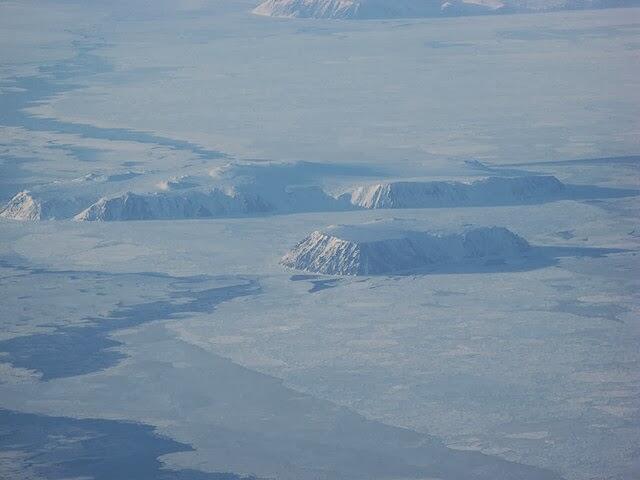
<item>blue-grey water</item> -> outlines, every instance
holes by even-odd
[[[0,451],[23,454],[24,478],[32,478],[31,474],[50,479],[77,478],[91,478],[95,480],[236,480],[253,478],[240,476],[229,473],[207,473],[195,470],[170,470],[163,468],[157,457],[172,453],[193,450],[190,446],[158,435],[152,426],[136,423],[94,419],[77,419],[29,414],[0,409]]]
[[[86,278],[86,283],[90,286],[95,278],[102,278],[112,282],[124,281],[143,285],[147,277],[162,278],[171,290],[170,299],[122,306],[101,317],[88,317],[83,325],[56,327],[53,332],[20,336],[0,341],[0,350],[3,354],[2,360],[18,367],[40,372],[42,380],[80,375],[104,369],[114,365],[125,355],[113,349],[121,343],[109,338],[109,334],[116,330],[133,327],[152,321],[172,319],[183,313],[210,313],[221,303],[237,297],[258,293],[260,286],[255,279],[239,279],[237,284],[223,287],[207,288],[208,277],[196,277],[180,278],[150,273],[126,274],[112,274],[101,272],[52,271],[41,268],[18,267],[4,259],[0,265],[20,268],[32,275],[57,275],[63,282],[66,276]]]

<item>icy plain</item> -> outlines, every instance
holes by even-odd
[[[5,206],[0,223],[0,478],[50,478],[236,480],[241,476],[284,479],[634,479],[640,474],[639,188],[640,10],[631,8],[534,14],[401,20],[347,21],[272,18],[250,14],[258,1],[56,2],[0,2],[0,203]],[[394,219],[411,225],[411,231],[454,231],[500,226],[526,240],[536,254],[532,260],[370,276],[323,275],[284,267],[280,259],[309,235],[333,225],[379,224]]]

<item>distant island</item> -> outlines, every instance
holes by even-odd
[[[519,13],[531,13],[551,11],[628,7],[640,5],[640,0],[470,0],[430,1],[426,0],[267,0],[253,10],[254,14],[265,16],[293,18],[358,19],[377,19],[410,18]]]

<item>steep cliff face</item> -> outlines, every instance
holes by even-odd
[[[157,193],[140,195],[129,192],[110,198],[103,198],[76,215],[74,219],[80,221],[115,221],[136,220],[181,219],[226,217],[264,213],[271,210],[270,205],[259,197],[239,194],[235,195],[229,195],[217,189],[207,193],[197,192],[192,192],[188,194],[175,194]]]
[[[280,17],[321,18],[353,18],[357,15],[359,7],[359,2],[350,0],[327,0],[319,1],[297,0],[268,0],[254,9],[253,13],[258,15]]]
[[[513,205],[543,201],[550,201],[561,198],[566,187],[554,176],[526,176],[509,178],[503,177],[491,177],[470,183],[434,181],[424,182],[398,182],[382,183],[356,188],[351,194],[351,204],[367,209],[388,208],[425,208],[467,206]]]
[[[41,203],[36,201],[28,191],[22,191],[15,195],[8,203],[0,213],[0,217],[26,221],[31,220],[42,220],[42,207]]]
[[[430,17],[444,15],[455,15],[479,13],[498,9],[504,6],[502,2],[495,0],[483,0],[471,1],[455,0],[444,2],[420,0],[280,0],[267,0],[252,11],[258,15],[293,18],[322,18],[345,19],[369,19]]]
[[[27,221],[52,220],[69,218],[83,206],[90,199],[86,196],[75,197],[73,196],[41,196],[36,193],[29,191],[22,191],[15,195],[0,212],[0,217],[16,220]]]
[[[492,260],[507,259],[524,255],[530,248],[527,241],[505,228],[499,227],[480,227],[453,233],[443,233],[407,230],[397,220],[352,226],[332,226],[309,235],[282,258],[281,265],[300,270],[335,275],[370,275],[396,273],[428,269],[436,270],[441,267]]]
[[[360,187],[354,190],[351,197],[351,203],[357,206],[368,209],[397,208],[416,208],[463,205],[469,205],[469,190],[465,184],[454,182],[441,182],[403,182],[381,183]]]

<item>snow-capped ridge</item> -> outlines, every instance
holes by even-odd
[[[240,193],[229,195],[218,188],[206,193],[198,192],[190,192],[186,194],[159,193],[141,194],[129,192],[110,198],[102,198],[75,216],[76,221],[116,221],[139,220],[182,219],[228,217],[269,212],[272,208],[269,204],[259,197]]]
[[[318,165],[308,163],[254,162],[231,162],[212,168],[204,173],[172,177],[155,183],[151,192],[130,190],[113,195],[105,195],[94,203],[88,206],[74,217],[77,221],[109,221],[171,219],[216,218],[309,212],[345,210],[354,208],[346,198],[335,198],[316,184]]]
[[[25,190],[18,193],[12,198],[0,213],[0,217],[13,219],[16,220],[33,221],[42,219],[42,205],[34,199],[30,192]]]
[[[32,191],[24,190],[15,195],[0,212],[0,217],[10,219],[24,221],[56,220],[69,218],[76,212],[86,204],[87,198],[70,196],[66,197],[49,196],[41,197]]]
[[[127,171],[108,173],[92,172],[82,176],[65,180],[56,180],[31,187],[15,194],[0,212],[0,217],[16,220],[29,221],[69,219],[94,202],[107,192],[131,182],[135,182],[140,177],[144,177],[144,172]]]
[[[256,7],[252,12],[257,15],[290,18],[300,17],[301,18],[353,18],[357,14],[359,7],[359,2],[352,0],[328,0],[320,1],[298,0],[267,0]]]

